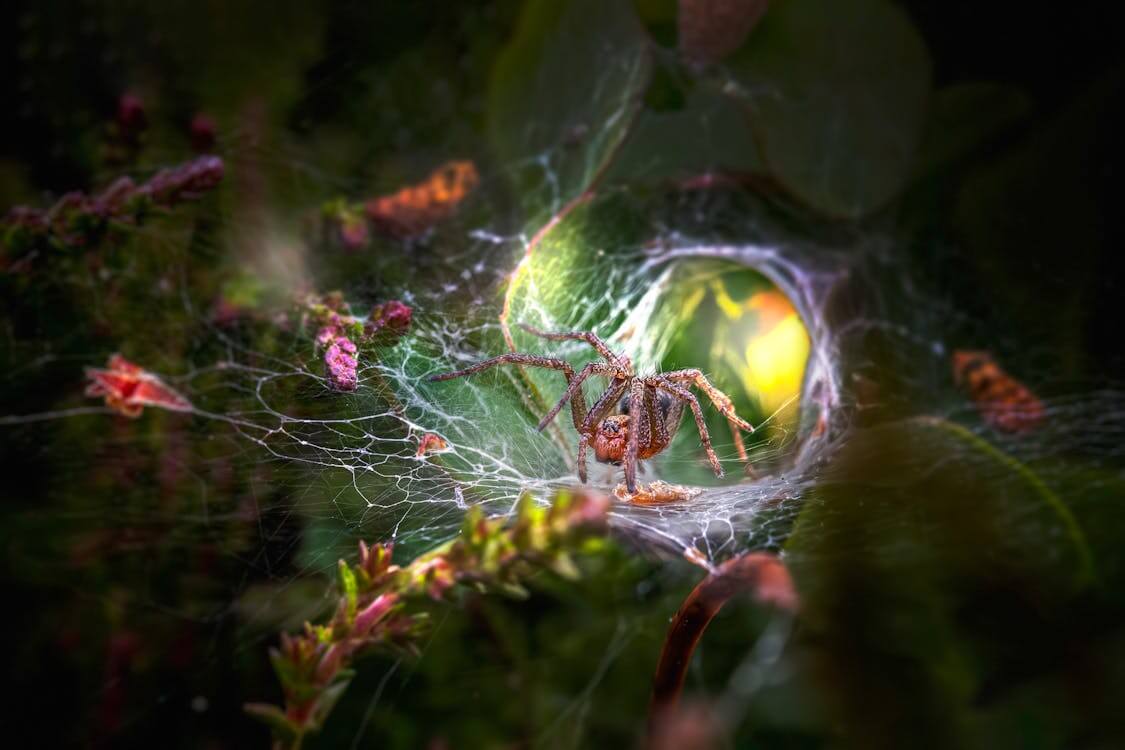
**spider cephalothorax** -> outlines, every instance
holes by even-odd
[[[571,365],[564,360],[522,353],[509,353],[483,361],[465,369],[429,377],[434,382],[470,375],[501,364],[516,364],[560,370],[568,383],[567,391],[537,425],[542,431],[570,401],[573,423],[579,434],[577,471],[582,482],[586,482],[586,452],[592,445],[597,461],[623,466],[628,492],[636,492],[637,462],[655,456],[668,447],[681,422],[685,405],[690,409],[696,422],[704,449],[717,476],[723,475],[720,463],[713,449],[700,405],[691,387],[701,390],[734,427],[753,432],[753,427],[737,415],[730,398],[713,386],[699,369],[687,369],[644,376],[634,374],[631,360],[627,356],[615,353],[595,334],[588,332],[543,332],[525,325],[520,326],[529,333],[550,340],[582,340],[590,344],[605,361],[589,363],[576,375]],[[608,384],[601,396],[588,409],[581,384],[592,375],[606,376]],[[616,408],[621,413],[611,414]]]

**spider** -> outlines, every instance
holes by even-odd
[[[568,384],[565,393],[537,425],[541,432],[570,401],[573,423],[579,435],[577,464],[579,479],[586,483],[587,448],[592,446],[598,462],[623,466],[628,492],[636,493],[637,462],[655,456],[667,448],[679,427],[685,405],[691,410],[701,437],[701,442],[716,476],[723,477],[723,469],[713,449],[700,404],[691,388],[696,386],[734,426],[753,433],[754,427],[738,416],[730,398],[718,389],[697,369],[686,369],[643,376],[634,374],[632,361],[625,355],[615,353],[593,332],[545,332],[520,323],[527,333],[552,341],[581,340],[591,345],[605,361],[590,362],[576,374],[570,363],[560,359],[522,353],[508,353],[478,363],[462,370],[430,376],[429,381],[443,381],[471,375],[498,365],[513,364],[561,370]],[[607,388],[589,409],[582,391],[582,383],[594,374],[608,378]]]

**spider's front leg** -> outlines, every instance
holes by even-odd
[[[644,423],[646,409],[644,405],[644,384],[640,379],[634,379],[630,387],[630,422],[624,459],[624,470],[627,489],[629,493],[636,493],[636,474],[641,430]]]
[[[577,430],[582,430],[585,419],[585,400],[581,389],[582,383],[592,375],[611,375],[616,371],[612,366],[596,362],[587,364],[578,375],[568,379],[568,388],[556,404],[541,420],[536,429],[542,431],[558,414],[569,400],[578,399],[584,405],[579,409],[573,409],[574,425]],[[582,419],[578,418],[581,412]]]
[[[576,377],[572,367],[564,360],[520,353],[508,353],[475,364],[465,369],[428,376],[427,380],[431,382],[439,382],[471,375],[499,365],[512,364],[558,370],[563,374],[568,386],[568,392]],[[580,430],[587,420],[586,403],[579,390],[578,397],[571,399],[572,417],[575,428]],[[565,403],[565,397],[551,414],[551,419]],[[538,428],[542,429],[550,420],[546,419]]]
[[[581,483],[585,484],[587,481],[587,451],[590,438],[586,435],[579,435],[577,455],[577,472]]]
[[[587,449],[595,440],[602,421],[628,387],[628,380],[614,380],[594,404],[589,411],[579,429],[579,441],[577,461],[579,478],[583,484],[587,481]],[[582,399],[581,394],[577,396]]]

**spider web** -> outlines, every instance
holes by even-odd
[[[355,393],[333,392],[307,327],[294,336],[288,356],[256,352],[224,328],[207,327],[226,355],[183,374],[161,373],[192,400],[197,418],[225,424],[257,450],[238,449],[245,461],[268,459],[297,470],[312,501],[294,500],[294,509],[314,523],[328,519],[340,537],[329,549],[348,549],[351,539],[392,540],[418,551],[451,537],[469,505],[479,505],[492,515],[509,514],[523,492],[546,504],[556,490],[576,487],[575,434],[565,411],[541,434],[535,424],[565,389],[560,373],[507,366],[453,382],[428,383],[427,378],[506,352],[505,324],[519,351],[562,357],[578,369],[594,355],[584,342],[544,342],[511,324],[521,321],[545,330],[592,330],[632,358],[639,373],[660,371],[682,317],[668,308],[676,293],[738,268],[750,269],[789,298],[809,334],[810,347],[795,418],[753,443],[749,468],[740,461],[728,433],[712,424],[712,439],[728,476],[721,481],[710,475],[690,417],[668,451],[641,465],[641,481],[660,479],[692,486],[700,493],[688,501],[656,507],[616,503],[611,516],[620,534],[650,549],[682,554],[703,566],[750,549],[779,549],[820,468],[852,424],[856,407],[842,371],[875,332],[896,352],[894,365],[919,399],[912,411],[972,420],[972,407],[929,373],[946,370],[950,348],[936,322],[959,316],[907,281],[899,299],[878,294],[864,301],[864,310],[832,315],[827,307],[843,287],[875,293],[881,273],[906,278],[879,236],[861,237],[853,246],[832,248],[795,238],[774,225],[765,212],[733,211],[728,196],[687,192],[655,214],[641,201],[611,187],[587,209],[568,214],[552,165],[567,154],[559,148],[486,179],[475,204],[446,226],[371,259],[372,276],[433,247],[428,269],[397,289],[380,285],[380,298],[399,297],[414,308],[414,325],[399,342],[361,354]],[[1048,458],[1078,418],[1092,426],[1081,436],[1110,466],[1120,444],[1115,391],[1053,401],[1043,438],[1007,445],[1026,459]],[[495,214],[487,198],[497,184],[530,169],[540,170],[549,221],[510,231],[474,219]],[[609,494],[621,480],[620,469],[591,462],[589,487]],[[644,223],[625,236],[606,226],[605,213],[638,215]],[[354,310],[376,302],[362,279],[346,291]],[[5,418],[11,425],[80,413],[81,409]],[[440,450],[418,451],[424,435],[437,434],[446,445]],[[300,166],[314,191],[331,177]],[[601,393],[602,379],[593,377],[584,388],[588,404]],[[757,422],[766,428],[777,414],[759,413]],[[709,368],[708,363],[680,362],[676,366]],[[328,551],[318,565],[334,562]]]
[[[633,358],[639,372],[658,371],[670,344],[660,331],[681,322],[667,310],[667,300],[677,286],[698,285],[721,271],[745,266],[770,280],[796,305],[812,339],[799,421],[768,433],[753,449],[752,463],[768,467],[748,479],[726,431],[711,434],[728,475],[726,480],[707,479],[699,437],[689,419],[666,454],[649,462],[642,479],[705,483],[692,501],[657,508],[616,504],[613,522],[628,536],[709,561],[757,546],[776,546],[816,463],[843,427],[839,375],[834,369],[836,343],[821,308],[839,273],[819,268],[780,245],[715,243],[658,227],[646,242],[613,247],[592,228],[598,217],[576,217],[557,226],[529,256],[526,250],[534,229],[505,236],[486,226],[467,226],[441,263],[442,278],[427,284],[414,283],[396,293],[415,309],[412,329],[400,342],[360,357],[359,388],[352,394],[331,391],[308,338],[297,339],[293,360],[265,359],[216,329],[215,334],[230,345],[228,358],[171,381],[191,397],[200,416],[227,423],[274,460],[298,464],[336,488],[327,514],[344,519],[354,535],[426,547],[449,537],[468,505],[481,505],[491,514],[508,514],[524,491],[546,503],[554,491],[578,485],[574,462],[577,437],[565,411],[546,432],[536,432],[536,422],[565,386],[559,373],[506,367],[451,382],[429,383],[426,378],[506,351],[500,319],[507,294],[511,319],[551,330],[593,330]],[[584,343],[542,341],[511,326],[517,349],[565,358],[578,368],[593,355]],[[620,480],[620,469],[591,463],[590,487],[610,494]],[[447,447],[419,454],[420,440],[428,433],[439,435]],[[232,392],[250,397],[245,409],[231,411],[219,405]],[[597,377],[586,383],[587,402],[595,400],[605,382]],[[809,437],[822,415],[831,428]],[[307,401],[321,414],[308,416]],[[294,409],[291,393],[303,394]]]

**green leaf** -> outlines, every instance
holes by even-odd
[[[565,552],[560,552],[547,562],[547,566],[555,573],[561,577],[570,580],[577,580],[580,576],[580,571],[571,556]]]
[[[774,4],[741,50],[727,61],[735,79],[728,88],[744,100],[770,173],[797,198],[827,215],[840,218],[858,218],[884,205],[906,184],[922,135],[930,86],[930,60],[922,39],[903,9],[885,0],[859,0],[847,3],[816,0],[788,0]]]
[[[349,686],[355,674],[354,670],[347,670],[341,673],[342,678],[338,678],[336,682],[323,689],[315,705],[311,718],[314,727],[318,728],[322,726],[330,713]]]
[[[287,690],[294,690],[304,683],[304,678],[298,670],[298,668],[277,649],[271,649],[269,653],[269,657],[274,670],[280,684]]]
[[[517,600],[524,600],[528,598],[530,593],[521,583],[500,581],[495,583],[494,588],[500,593]]]
[[[1011,655],[1032,653],[1023,638],[1049,648],[1060,618],[1067,618],[1075,599],[1092,580],[1092,563],[1084,534],[1057,494],[1024,465],[954,423],[935,418],[917,418],[855,431],[820,477],[787,544],[785,558],[800,593],[802,629],[819,673],[832,675],[841,732],[860,732],[869,746],[896,747],[922,736],[926,747],[966,747],[982,685],[998,678],[1005,666],[989,657],[1009,651]]]
[[[643,110],[629,139],[615,160],[606,178],[608,182],[653,182],[698,176],[706,173],[749,174],[764,172],[765,168],[753,138],[753,133],[743,113],[735,101],[702,87],[696,87],[688,96],[683,109],[666,111]]]
[[[1084,533],[1067,505],[1028,467],[956,423],[937,418],[921,417],[861,431],[852,437],[800,519],[786,548],[794,555],[820,559],[838,557],[853,564],[936,565],[952,579],[1018,581],[1043,595],[1070,594],[1087,586],[1095,580],[1094,561]]]
[[[341,588],[345,596],[347,604],[347,612],[349,624],[354,619],[357,606],[357,582],[356,577],[350,566],[343,560],[338,560],[338,571]]]
[[[243,708],[246,714],[262,722],[268,726],[276,740],[285,745],[293,743],[303,732],[288,718],[283,710],[274,705],[262,703],[246,703]]]
[[[498,60],[491,79],[488,96],[488,128],[495,151],[508,166],[520,170],[519,188],[530,210],[555,210],[587,190],[605,167],[626,136],[637,110],[651,71],[651,45],[630,4],[624,0],[531,0],[524,9],[514,37]]]

